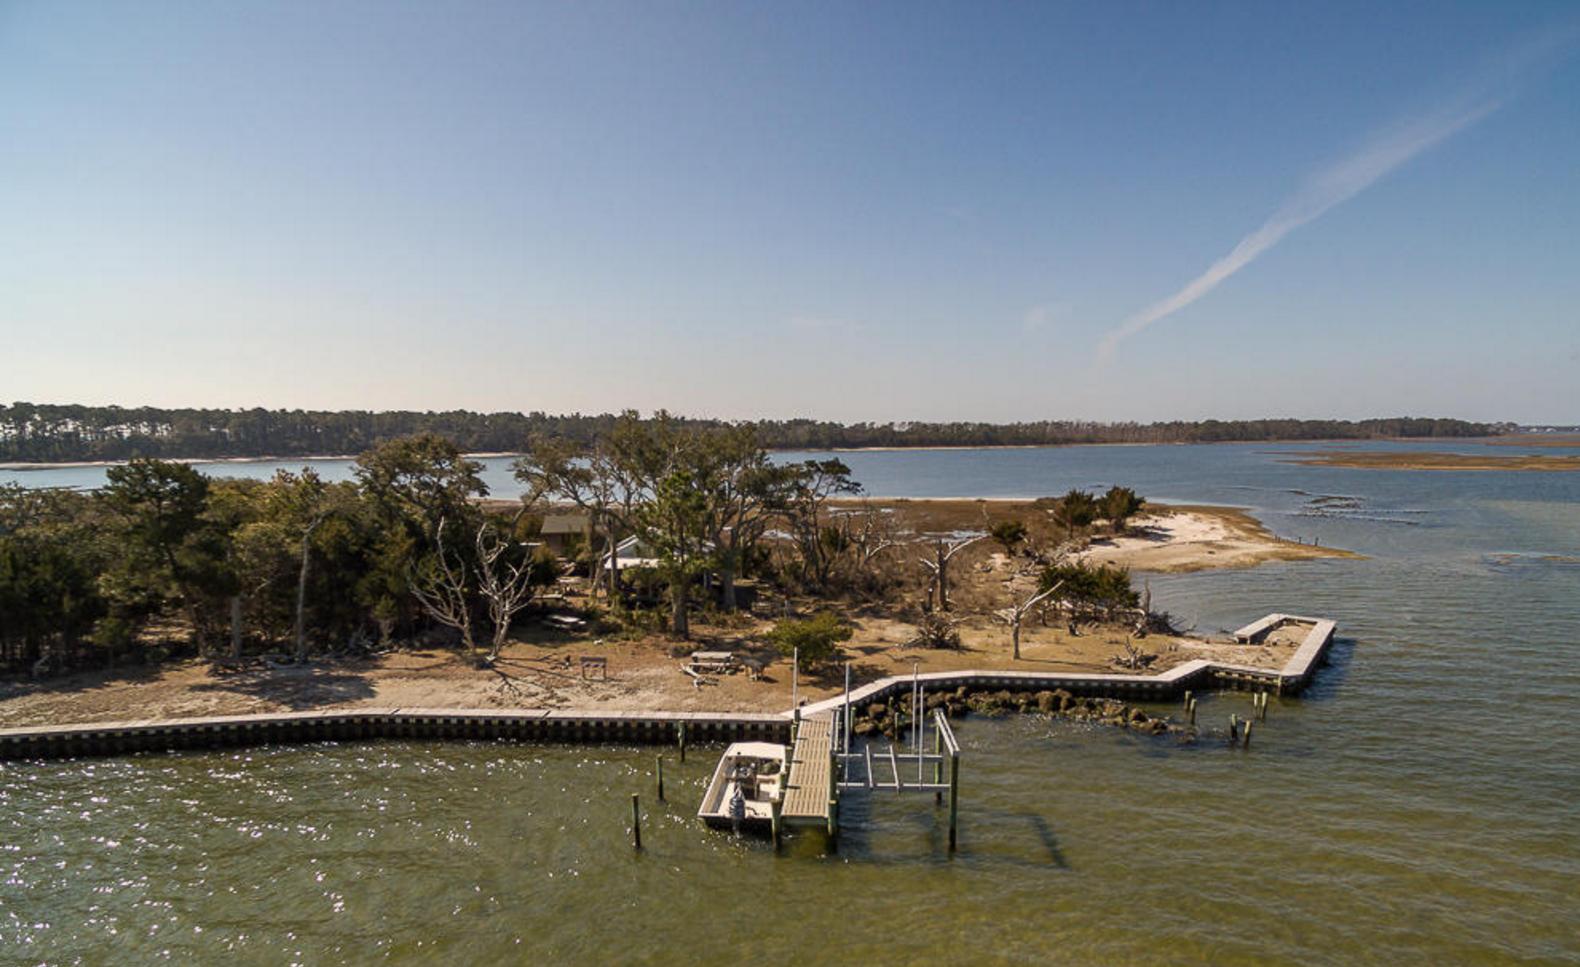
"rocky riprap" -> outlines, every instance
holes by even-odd
[[[1132,729],[1149,734],[1188,733],[1187,729],[1166,719],[1151,716],[1142,709],[1115,699],[1077,696],[1064,689],[1014,692],[1006,690],[972,692],[964,685],[951,692],[935,692],[926,696],[924,706],[926,712],[942,708],[951,720],[972,714],[998,716],[1013,713],[1036,713]],[[853,726],[854,735],[863,736],[882,735],[892,739],[898,738],[906,726],[901,720],[901,715],[909,722],[911,700],[909,695],[859,706]]]

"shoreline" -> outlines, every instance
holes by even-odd
[[[1580,446],[1562,443],[1526,444],[1522,441],[1494,444],[1500,437],[1367,437],[1363,438],[1319,438],[1145,442],[1111,441],[1018,444],[898,445],[847,447],[765,447],[771,453],[842,453],[925,452],[1063,449],[1085,447],[1144,447],[1185,446],[1354,444],[1371,442],[1428,443],[1445,441],[1474,442],[1490,445],[1511,445]],[[355,461],[361,454],[316,454],[207,457],[157,457],[167,462],[189,464],[291,463],[297,461]],[[79,461],[0,461],[0,470],[24,471],[124,465],[134,458]],[[488,459],[525,456],[526,451],[483,451],[462,453],[468,459]]]
[[[0,727],[122,720],[133,707],[146,720],[357,708],[577,709],[590,714],[652,710],[709,713],[766,713],[792,706],[790,662],[773,647],[767,633],[778,615],[776,606],[715,622],[698,615],[690,649],[729,650],[759,673],[725,675],[703,688],[680,673],[673,638],[647,631],[561,631],[549,621],[557,606],[520,622],[494,667],[480,670],[460,652],[416,639],[395,650],[355,657],[319,657],[302,666],[253,656],[237,666],[195,658],[74,673],[46,680],[0,680]],[[961,643],[958,649],[911,648],[918,630],[909,591],[878,606],[833,604],[855,631],[845,648],[858,684],[909,673],[917,660],[926,675],[1028,671],[1086,677],[1119,672],[1126,678],[1162,673],[1197,660],[1235,666],[1247,673],[1273,673],[1292,657],[1298,644],[1279,638],[1251,651],[1220,637],[1157,632],[1137,641],[1151,658],[1140,670],[1117,667],[1128,631],[1117,625],[1094,625],[1076,635],[1061,621],[1027,623],[1022,635],[1021,660],[1011,658],[1007,629],[994,615],[1007,596],[1023,597],[1036,582],[1024,560],[1011,560],[986,540],[963,555],[952,595]],[[1137,518],[1132,534],[1101,539],[1082,556],[1093,563],[1119,563],[1148,574],[1249,567],[1266,562],[1360,555],[1278,540],[1245,511],[1225,508],[1159,506]],[[925,533],[981,527],[985,507],[995,519],[1017,514],[1015,501],[895,502],[897,522]],[[813,703],[833,697],[843,683],[827,672],[800,675],[799,694]],[[580,678],[576,665],[579,654],[606,658],[609,678]],[[802,615],[831,605],[815,597],[792,602]],[[1022,501],[1028,521],[1046,531],[1045,513]],[[911,556],[897,550],[891,566],[907,568]]]
[[[381,707],[350,703],[319,710],[0,727],[0,760],[123,754],[127,752],[385,738],[428,739],[519,739],[580,742],[632,741],[655,744],[678,740],[684,748],[688,727],[696,729],[692,739],[706,741],[788,737],[794,714],[819,715],[843,706],[848,698],[838,692],[823,700],[782,711],[729,710],[723,712],[578,708]],[[919,681],[934,695],[940,690],[1064,691],[1136,701],[1170,701],[1192,686],[1243,688],[1298,695],[1325,662],[1337,628],[1332,620],[1272,614],[1235,632],[1240,647],[1257,648],[1268,627],[1290,623],[1311,625],[1293,654],[1277,668],[1195,658],[1158,674],[1068,673],[1015,669],[966,669],[885,676],[849,692],[850,707],[889,698]]]
[[[1277,462],[1294,465],[1347,468],[1351,469],[1426,472],[1563,472],[1580,471],[1580,455],[1557,455],[1547,454],[1525,455],[1474,455],[1437,451],[1413,452],[1408,453],[1342,450],[1293,451]]]

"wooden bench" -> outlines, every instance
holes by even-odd
[[[589,671],[595,669],[599,672],[599,676],[604,680],[608,680],[607,667],[608,658],[601,656],[584,656],[579,657],[580,665],[580,674],[583,679],[589,678]]]

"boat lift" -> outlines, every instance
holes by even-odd
[[[886,790],[897,794],[932,793],[938,803],[948,793],[949,850],[956,848],[960,747],[942,707],[934,710],[930,716],[926,714],[925,688],[914,670],[910,698],[910,721],[899,746],[890,740],[887,750],[874,753],[875,741],[865,742],[860,752],[852,751],[854,712],[850,699],[850,668],[847,663],[845,679],[845,701],[834,710],[835,746],[833,757],[837,765],[837,787],[840,792]],[[929,731],[931,735],[931,751],[927,750]]]

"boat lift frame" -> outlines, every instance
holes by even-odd
[[[860,752],[852,752],[854,710],[850,701],[850,667],[847,663],[845,679],[845,701],[833,711],[836,737],[834,756],[837,766],[837,786],[838,790],[889,790],[898,795],[908,793],[933,793],[937,803],[948,793],[949,850],[956,849],[957,832],[960,746],[942,708],[934,709],[930,717],[926,713],[924,686],[914,671],[910,696],[910,720],[900,747],[890,740],[887,750],[874,754],[875,741],[864,744]],[[929,730],[932,735],[932,751],[926,749]]]

